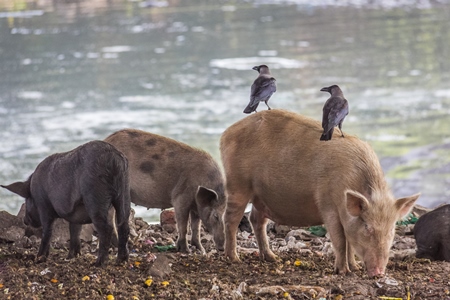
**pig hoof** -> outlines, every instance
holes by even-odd
[[[235,255],[226,255],[226,258],[231,262],[241,262],[241,261],[237,254],[233,254]]]
[[[122,265],[122,264],[127,262],[129,257],[128,255],[124,256],[118,256],[116,260],[116,265]]]
[[[358,271],[362,268],[357,264],[353,265],[351,265],[350,268],[350,270],[354,272],[354,271]]]
[[[264,254],[260,254],[260,258],[263,260],[270,262],[274,262],[277,261],[277,256],[275,254],[271,253],[268,253]]]
[[[340,275],[345,275],[351,273],[351,271],[347,268],[343,268],[341,269],[335,268],[334,273]]]
[[[123,260],[117,259],[115,265],[118,266],[124,265],[127,261],[128,260]]]
[[[69,252],[68,257],[67,255],[66,260],[70,260],[78,256],[80,253],[74,253],[76,254],[72,253]]]

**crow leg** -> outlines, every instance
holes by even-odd
[[[268,105],[268,101],[266,99],[265,103],[267,106],[269,111],[270,110],[271,110],[270,106]]]
[[[338,126],[341,131],[342,138],[343,137],[345,137],[343,132],[342,129],[342,123],[341,121],[338,125]]]

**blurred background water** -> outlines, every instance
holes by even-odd
[[[350,113],[344,124],[343,130],[369,142],[377,153],[396,198],[422,191],[419,203],[430,208],[449,201],[450,167],[450,1],[410,0],[320,0],[176,1],[84,0],[0,0],[0,184],[26,179],[43,159],[52,153],[70,150],[89,140],[101,139],[121,128],[137,128],[167,136],[206,150],[219,160],[218,141],[224,129],[245,116],[242,111],[248,102],[251,84],[258,74],[251,69],[254,65],[268,64],[277,80],[278,90],[270,102],[271,107],[291,110],[320,120],[323,105],[329,95],[320,91],[320,87],[339,84],[350,104]],[[16,214],[24,200],[2,189],[0,193],[0,209]],[[149,221],[157,220],[158,211],[137,207],[136,215]]]

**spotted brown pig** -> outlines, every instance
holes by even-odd
[[[386,182],[376,154],[368,144],[353,136],[347,135],[342,139],[339,131],[327,144],[318,140],[322,130],[319,122],[291,112],[280,110],[260,111],[231,125],[221,136],[220,149],[226,177],[228,198],[225,216],[226,237],[225,254],[233,261],[239,260],[236,250],[236,231],[247,204],[251,201],[253,206],[250,218],[259,246],[260,256],[264,259],[272,261],[276,259],[275,254],[270,250],[265,229],[268,218],[280,224],[296,226],[307,226],[325,224],[330,236],[335,252],[335,273],[342,274],[358,268],[354,255],[356,253],[364,263],[370,276],[380,275],[384,274],[394,236],[395,222],[409,212],[419,195],[416,195],[395,200]]]
[[[188,221],[190,217],[192,233],[192,244],[203,252],[205,252],[200,240],[200,219],[212,234],[217,248],[223,251],[224,238],[223,215],[225,208],[224,180],[219,166],[208,153],[172,139],[140,130],[130,129],[125,129],[114,133],[104,140],[110,143],[123,152],[129,161],[130,175],[131,202],[150,208],[159,208],[163,209],[174,207],[178,231],[177,250],[187,252],[188,248],[186,237]]]

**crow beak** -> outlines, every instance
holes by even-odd
[[[254,66],[252,69],[256,71],[260,71],[258,70],[259,68],[259,66]]]
[[[327,87],[323,87],[320,91],[324,92],[328,92],[329,90],[329,88]]]

